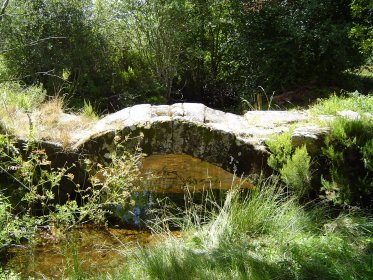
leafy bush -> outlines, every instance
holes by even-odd
[[[21,276],[18,274],[11,271],[3,271],[0,267],[0,280],[17,280],[21,279]]]
[[[0,106],[3,112],[10,111],[17,109],[21,109],[25,111],[32,111],[38,108],[45,99],[46,95],[45,91],[43,90],[41,86],[23,86],[19,83],[13,82],[4,82],[0,84],[0,95],[1,101]]]
[[[282,179],[293,193],[298,197],[304,197],[308,193],[310,189],[311,177],[310,171],[311,165],[311,159],[309,155],[305,146],[300,147],[302,148],[296,148],[292,156],[286,162],[280,170],[281,177]]]
[[[9,236],[8,225],[11,220],[10,207],[9,201],[8,203],[0,192],[0,243],[1,245],[9,243]]]
[[[291,141],[291,131],[278,135],[277,135],[267,140],[266,143],[271,153],[268,161],[268,165],[280,174],[282,180],[287,186],[289,190],[299,198],[302,198],[310,192],[311,188],[311,158],[308,154],[306,147],[304,146],[293,149]]]
[[[8,242],[18,242],[21,238],[34,233],[37,225],[48,223],[50,227],[56,227],[64,229],[68,229],[83,222],[89,221],[99,224],[105,224],[113,206],[120,205],[125,209],[132,204],[132,194],[139,182],[139,163],[143,154],[139,153],[133,155],[123,151],[119,141],[117,148],[111,156],[111,163],[107,165],[97,164],[90,165],[94,171],[88,182],[83,186],[74,183],[74,176],[70,171],[71,166],[54,167],[45,150],[37,147],[34,143],[27,143],[22,149],[11,137],[0,134],[0,241],[2,245]],[[63,189],[67,182],[73,182],[73,190]],[[10,196],[9,201],[4,198],[2,194]]]
[[[368,60],[368,62],[372,64],[373,52],[373,42],[372,11],[372,3],[368,0],[353,0],[351,4],[351,8],[352,14],[354,20],[353,22],[353,26],[350,31],[350,35],[359,49],[365,56]]]
[[[0,252],[4,249],[12,246],[12,245],[27,241],[31,243],[33,242],[34,235],[36,228],[36,224],[38,226],[39,220],[27,214],[21,217],[12,213],[12,206],[7,198],[0,192]]]
[[[352,120],[344,118],[337,118],[332,124],[333,133],[331,137],[327,139],[327,147],[323,149],[323,153],[328,159],[329,172],[324,177],[322,181],[323,188],[326,193],[326,197],[339,204],[355,204],[371,207],[373,204],[373,175],[372,166],[373,151],[372,147],[373,131],[373,118],[361,118],[356,120]]]
[[[270,139],[266,142],[271,153],[267,164],[280,174],[283,181],[291,191],[300,197],[304,197],[312,191],[321,196],[337,204],[358,205],[371,208],[373,204],[373,174],[372,169],[373,147],[373,118],[365,113],[373,112],[373,100],[371,96],[364,96],[355,92],[346,97],[331,96],[329,99],[323,100],[310,109],[315,114],[335,114],[342,110],[353,110],[359,113],[360,117],[356,119],[350,119],[343,117],[338,117],[327,124],[331,126],[332,133],[326,140],[321,155],[316,156],[312,163],[305,147],[292,149],[290,133],[285,133]],[[314,170],[317,166],[321,170]],[[313,173],[317,174],[317,179]]]
[[[320,0],[282,1],[220,1],[160,0],[146,1],[124,0],[113,1],[109,0],[94,1],[60,0],[43,2],[39,0],[21,0],[16,3],[10,1],[0,27],[1,39],[0,76],[9,79],[20,79],[28,84],[42,83],[50,96],[60,92],[73,94],[74,98],[69,99],[73,105],[82,103],[84,99],[98,102],[94,105],[102,109],[117,109],[135,102],[143,102],[151,96],[162,96],[168,103],[181,99],[204,102],[215,107],[230,107],[243,98],[250,99],[260,85],[269,92],[280,91],[317,81],[329,83],[339,78],[341,72],[359,65],[363,58],[357,49],[367,49],[370,41],[364,30],[370,31],[364,6],[365,0],[353,1],[352,12],[356,19],[354,29],[350,33],[352,22],[349,1],[342,0],[325,2]],[[354,45],[350,37],[356,38]]]
[[[267,145],[271,153],[269,158],[268,161],[268,165],[272,168],[277,171],[281,171],[280,170],[284,164],[288,161],[290,156],[291,156],[293,148],[292,149],[291,138],[291,131],[288,131],[270,138],[266,141],[266,145]]]

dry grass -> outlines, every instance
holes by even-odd
[[[27,112],[16,105],[4,103],[0,105],[0,122],[4,129],[8,132],[22,138],[32,138],[36,140],[46,140],[59,143],[63,148],[68,149],[72,144],[72,135],[78,133],[82,130],[88,129],[94,121],[84,116],[64,113],[64,101],[63,97],[57,96],[39,105],[38,108],[34,108],[32,112]]]

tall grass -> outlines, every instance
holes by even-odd
[[[372,235],[373,225],[372,218],[353,212],[339,214],[334,218],[330,218],[326,207],[318,206],[307,210],[298,204],[296,199],[287,196],[279,186],[276,180],[271,179],[246,195],[234,189],[228,196],[225,203],[206,225],[196,225],[181,238],[169,237],[164,241],[146,249],[140,249],[134,253],[127,264],[115,275],[102,277],[112,279],[373,279],[373,259],[372,255],[373,241]]]

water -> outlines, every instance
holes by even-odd
[[[166,155],[154,155],[144,158],[142,162],[142,172],[144,179],[144,187],[142,191],[133,193],[132,197],[136,204],[134,208],[129,211],[118,206],[112,210],[118,219],[117,223],[139,227],[146,227],[146,221],[153,219],[157,215],[157,210],[163,211],[165,200],[171,201],[174,204],[170,212],[176,216],[181,208],[185,207],[185,199],[193,199],[193,203],[202,203],[205,198],[207,192],[217,200],[224,200],[225,192],[233,187],[239,186],[246,189],[253,187],[247,180],[237,177],[221,168],[209,163],[185,154],[170,154]]]
[[[43,232],[39,232],[38,245],[30,248],[11,248],[6,255],[1,256],[2,262],[2,267],[18,272],[26,279],[30,276],[36,279],[56,279],[67,278],[77,271],[86,274],[94,275],[113,271],[125,261],[124,251],[139,245],[148,246],[160,238],[147,231],[112,228],[98,228],[87,226],[55,236]],[[166,197],[170,199],[177,204],[184,205],[185,192],[195,197],[202,196],[208,190],[223,192],[237,184],[244,188],[251,188],[251,184],[218,167],[187,155],[153,155],[144,159],[142,165],[142,174],[147,179],[143,192],[135,193],[136,199],[136,207],[130,212],[117,209],[116,213],[125,223],[137,226],[150,217],[149,212],[151,208],[160,206],[157,201]]]
[[[243,188],[250,188],[252,185],[248,182],[234,176],[230,173],[219,167],[188,155],[180,154],[170,154],[166,155],[154,155],[147,157],[143,160],[142,172],[146,178],[150,179],[151,190],[156,192],[165,193],[184,193],[186,188],[192,192],[199,192],[210,189],[218,189],[227,190],[236,185],[239,185]]]
[[[60,237],[58,241],[49,240],[42,236],[45,233],[41,232],[38,237],[39,245],[27,248],[12,248],[2,257],[4,262],[4,268],[21,274],[26,280],[29,276],[38,279],[62,279],[72,275],[78,271],[83,274],[95,275],[107,272],[114,272],[117,267],[125,262],[125,257],[123,251],[132,247],[149,244],[158,238],[147,231],[107,228],[95,228],[90,226],[72,230],[65,235]]]

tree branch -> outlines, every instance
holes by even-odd
[[[5,13],[7,7],[9,3],[9,0],[5,0],[5,2],[4,2],[2,7],[0,11],[0,21],[2,20],[3,16]]]
[[[14,48],[4,50],[0,50],[0,54],[11,51],[17,49],[22,48],[28,46],[33,46],[45,41],[55,39],[65,39],[68,37],[48,37],[46,38],[45,38],[34,41],[31,42]]]

